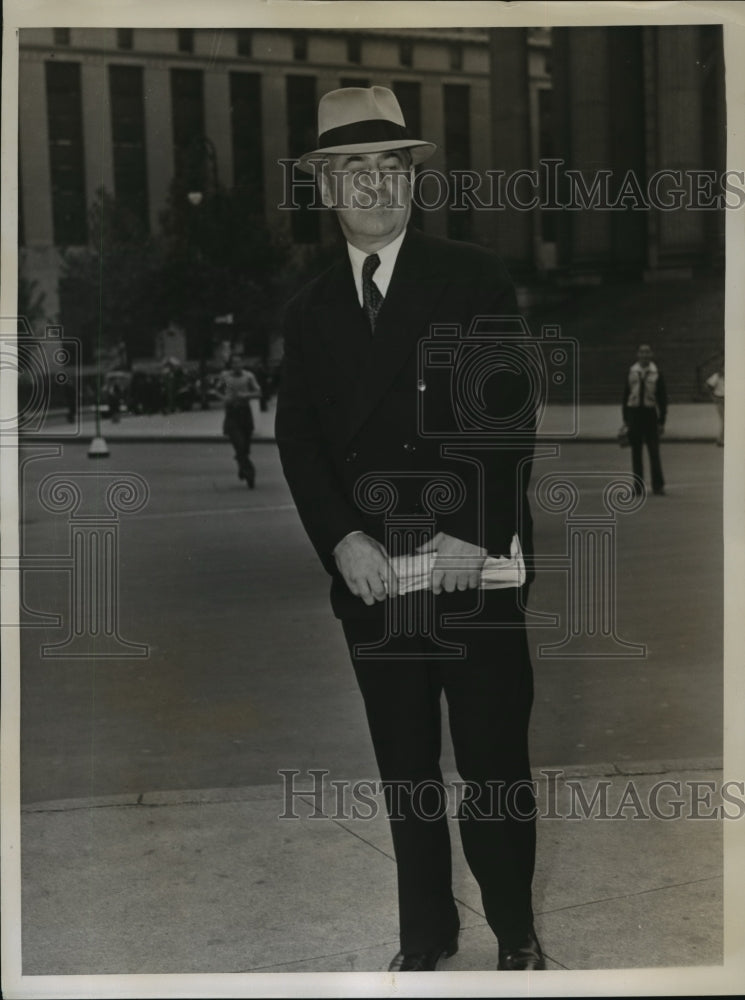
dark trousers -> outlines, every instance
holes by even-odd
[[[223,432],[230,440],[234,450],[236,460],[242,470],[249,462],[250,447],[254,426],[253,418],[250,404],[226,406],[223,428]]]
[[[453,805],[443,808],[442,778],[439,761],[441,746],[441,693],[445,693],[457,769],[465,785],[458,817],[464,855],[480,887],[486,920],[503,945],[517,946],[532,925],[531,887],[535,855],[535,802],[529,765],[527,731],[533,696],[532,671],[522,613],[517,606],[515,590],[487,592],[487,610],[513,627],[477,629],[447,628],[440,630],[441,638],[466,645],[466,659],[397,658],[363,659],[354,646],[381,638],[380,623],[348,619],[342,622],[364,703],[388,809],[397,864],[401,951],[420,952],[441,945],[458,932],[459,920],[451,885],[451,856],[447,817]],[[419,636],[396,640],[395,649],[410,654],[425,645]]]
[[[628,436],[632,454],[632,468],[635,475],[644,481],[643,452],[643,447],[645,443],[648,448],[652,486],[653,490],[661,490],[664,486],[664,481],[660,457],[658,424],[656,410],[649,407],[631,409],[628,413]]]

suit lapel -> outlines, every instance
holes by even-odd
[[[369,348],[370,333],[364,313],[359,305],[350,263],[346,251],[344,257],[333,267],[320,297],[313,310],[315,328],[318,332],[322,359],[330,363],[333,378],[343,398],[353,395],[359,370]]]
[[[382,398],[420,339],[427,335],[427,324],[439,298],[446,291],[447,273],[438,269],[430,258],[427,238],[417,231],[410,228],[401,246],[386,297],[377,318],[375,335],[371,337],[362,311],[354,297],[365,328],[367,349],[364,357],[365,365],[358,370],[346,432],[347,441],[353,436]]]

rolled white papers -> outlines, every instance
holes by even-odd
[[[515,534],[511,544],[510,557],[497,557],[487,556],[482,567],[480,589],[498,589],[523,586],[526,574],[524,561],[518,538]],[[399,595],[431,587],[431,579],[437,553],[426,553],[418,555],[395,557],[390,561],[398,579]],[[453,568],[464,568],[463,564],[454,559],[451,564]]]

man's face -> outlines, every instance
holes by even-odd
[[[336,211],[344,235],[351,244],[368,253],[375,252],[394,240],[406,228],[411,212],[411,170],[409,154],[405,151],[395,151],[349,154],[329,154],[328,165],[321,175],[320,180],[324,203]]]
[[[652,359],[653,355],[652,348],[648,345],[642,345],[638,348],[637,355],[637,361],[644,367],[648,366]]]

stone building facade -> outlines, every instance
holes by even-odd
[[[661,168],[721,171],[724,167],[725,121],[721,29],[715,26],[621,28],[344,30],[40,28],[20,32],[20,237],[22,270],[44,292],[49,319],[57,318],[60,249],[87,242],[87,213],[99,187],[117,196],[156,232],[174,172],[185,169],[194,135],[208,143],[215,178],[228,188],[239,183],[254,185],[270,228],[300,245],[324,241],[331,223],[321,211],[285,211],[287,172],[279,163],[314,145],[316,100],[326,91],[342,85],[386,85],[396,90],[411,130],[439,145],[427,168],[444,173],[499,170],[507,176],[553,160],[578,171],[610,170],[614,185],[631,168],[643,180]],[[661,210],[572,212],[550,207],[552,194],[538,181],[543,207],[520,209],[480,199],[454,211],[446,205],[417,213],[417,222],[427,231],[495,246],[520,277],[556,272],[570,280],[594,280],[616,270],[653,277],[663,273],[679,275],[723,257],[723,213]]]

